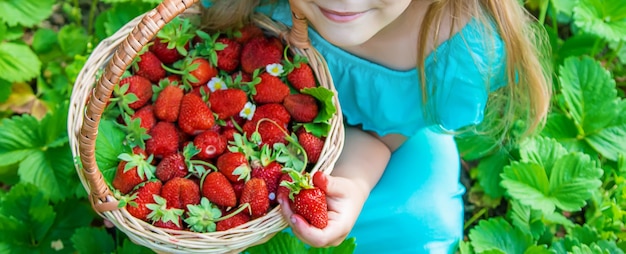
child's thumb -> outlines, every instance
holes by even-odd
[[[331,196],[336,193],[339,193],[339,190],[337,184],[338,179],[337,178],[319,171],[318,171],[314,173],[313,178],[313,185],[323,190],[327,195],[331,195]]]

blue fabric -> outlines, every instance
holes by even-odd
[[[312,44],[324,57],[328,64],[347,123],[353,125],[360,125],[365,129],[384,135],[392,133],[405,135],[409,139],[394,153],[382,177],[371,193],[349,237],[356,237],[356,253],[452,253],[463,236],[463,195],[466,189],[459,183],[460,173],[459,155],[453,136],[433,130],[441,129],[454,130],[481,122],[488,92],[505,85],[503,44],[499,37],[491,44],[485,42],[484,31],[477,21],[471,21],[463,29],[441,45],[427,57],[425,69],[428,79],[429,100],[428,109],[438,120],[437,124],[426,120],[423,114],[422,94],[417,70],[397,71],[360,58],[330,44],[313,30],[308,29]],[[291,14],[288,5],[282,2],[277,6],[259,9],[278,21],[291,26]],[[486,52],[496,52],[492,56]]]

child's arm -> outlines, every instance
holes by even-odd
[[[388,147],[379,139],[356,128],[347,127],[345,144],[341,155],[335,166],[331,176],[324,177],[321,182],[314,182],[326,192],[329,212],[329,222],[327,228],[319,229],[309,225],[302,217],[293,214],[286,201],[287,197],[278,197],[282,205],[282,212],[285,219],[290,223],[293,233],[306,243],[314,247],[335,246],[341,243],[351,230],[371,190],[379,180],[390,158],[391,152]]]

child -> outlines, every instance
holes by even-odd
[[[292,232],[305,242],[314,246],[330,246],[339,244],[347,237],[356,237],[357,253],[449,253],[454,251],[463,236],[463,196],[465,189],[459,182],[460,172],[459,154],[453,138],[454,133],[480,123],[485,119],[498,119],[494,132],[506,130],[510,123],[522,115],[530,132],[542,123],[548,111],[551,86],[547,69],[542,66],[542,57],[533,45],[542,42],[540,37],[532,37],[530,20],[517,0],[375,0],[306,0],[276,1],[258,9],[259,0],[214,0],[206,10],[206,25],[212,29],[219,30],[245,21],[248,14],[254,11],[263,11],[279,22],[292,25],[292,7],[298,19],[308,19],[311,44],[325,57],[336,87],[346,123],[346,139],[343,152],[332,173],[321,184],[326,191],[330,211],[328,227],[320,229],[310,226],[299,215],[294,215],[282,196],[283,215],[290,224]]]

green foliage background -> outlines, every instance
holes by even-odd
[[[489,137],[467,135],[456,138],[466,166],[466,237],[459,247],[459,253],[622,253],[626,250],[626,106],[624,99],[626,51],[626,0],[531,0],[523,3],[550,35],[555,84],[552,110],[545,127],[539,136],[529,139],[518,140],[514,128],[503,142]],[[152,253],[148,249],[135,245],[121,232],[104,226],[101,218],[93,212],[76,172],[68,141],[67,126],[68,103],[75,80],[95,45],[115,32],[133,18],[155,7],[159,0],[0,0],[0,236],[0,253]],[[280,233],[268,243],[246,250],[250,253],[350,253],[354,249],[355,239],[349,239],[336,248],[324,249],[308,248],[290,235]]]

